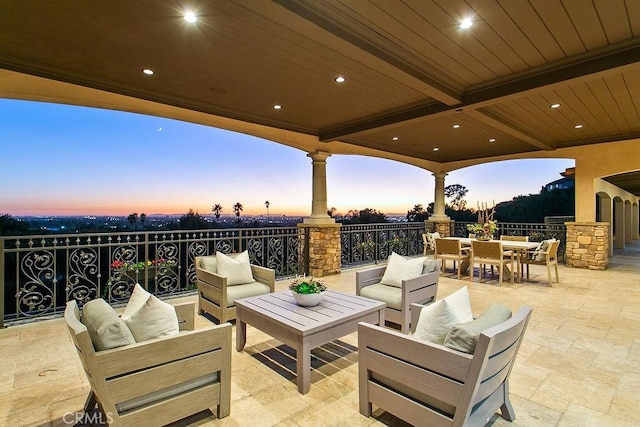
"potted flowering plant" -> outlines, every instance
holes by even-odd
[[[112,269],[128,276],[135,280],[138,274],[143,274],[146,267],[150,272],[150,277],[156,277],[156,271],[159,269],[161,275],[166,269],[175,267],[176,263],[175,261],[162,258],[159,259],[136,262],[130,261],[114,260],[111,264]]]
[[[289,290],[291,290],[294,298],[299,306],[314,306],[319,304],[322,300],[323,292],[328,288],[321,281],[312,277],[311,278],[303,277],[297,277],[289,286]]]

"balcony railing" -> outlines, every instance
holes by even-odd
[[[563,263],[565,259],[566,237],[566,226],[562,223],[540,224],[542,223],[508,223],[500,222],[498,225],[498,234],[497,239],[501,235],[524,236],[529,236],[529,241],[536,242],[554,238],[561,241],[558,250],[558,261]],[[472,224],[471,222],[454,222],[453,236],[464,237],[468,235],[467,225]]]
[[[297,227],[276,227],[272,228],[236,228],[230,229],[154,232],[128,232],[89,234],[19,236],[0,238],[0,327],[6,322],[26,321],[61,314],[68,300],[76,299],[80,304],[101,296],[114,305],[124,305],[136,281],[142,283],[147,289],[160,297],[171,297],[193,293],[195,289],[195,272],[194,261],[196,256],[213,254],[218,251],[225,253],[248,251],[252,263],[274,269],[278,279],[301,275],[299,255],[299,231]],[[345,225],[341,228],[341,255],[342,269],[384,261],[392,251],[407,256],[422,254],[424,223]],[[500,233],[528,235],[533,242],[553,237],[561,240],[560,252],[564,257],[565,225],[523,224],[510,224],[500,223]],[[145,266],[141,271],[124,271],[113,266],[114,261],[137,263],[162,259],[169,262],[159,267]],[[467,236],[466,223],[455,223],[454,235]]]

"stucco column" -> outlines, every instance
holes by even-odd
[[[451,219],[445,214],[445,193],[444,195],[446,173],[433,173],[435,180],[434,207],[434,213],[428,218],[432,221],[445,220]]]
[[[306,155],[312,159],[312,211],[311,215],[303,220],[303,224],[335,224],[335,220],[328,215],[327,210],[327,196],[326,173],[326,159],[332,154],[325,152],[319,151]]]

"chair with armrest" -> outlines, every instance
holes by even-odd
[[[423,242],[423,255],[431,254],[435,253],[435,239],[440,238],[440,234],[437,232],[432,233],[428,232],[422,234]]]
[[[394,323],[399,324],[403,333],[409,333],[411,321],[411,304],[416,303],[425,304],[435,301],[439,279],[440,262],[434,264],[435,270],[426,272],[414,278],[402,281],[402,286],[398,287],[380,283],[388,266],[383,266],[356,272],[356,294],[365,297],[385,302],[387,306],[385,312],[385,320]]]
[[[231,369],[231,325],[227,323],[218,326],[214,325],[194,330],[195,304],[191,303],[175,306],[181,333],[101,351],[95,349],[86,326],[82,322],[76,300],[71,300],[66,306],[64,317],[71,338],[76,348],[91,387],[84,411],[93,411],[97,405],[111,425],[122,426],[133,425],[165,425],[214,407],[219,418],[227,417],[230,411]]]
[[[458,263],[457,272],[457,277],[460,281],[461,272],[466,269],[469,259],[469,253],[467,248],[463,248],[460,239],[435,238],[435,253],[434,258],[442,260],[442,269],[446,271],[446,261],[449,260],[453,261],[454,270],[456,267],[456,262]]]
[[[511,265],[510,276],[511,283],[513,283],[515,274],[514,268],[515,254],[511,251],[504,251],[500,241],[472,241],[470,269],[470,280],[473,281],[474,273],[474,264],[480,264],[479,279],[484,273],[484,265],[497,266],[499,274],[499,285],[502,285],[505,265],[505,261],[508,259]]]
[[[229,285],[229,278],[218,274],[216,255],[212,256],[196,256],[195,261],[196,276],[199,299],[199,314],[207,312],[217,319],[222,323],[227,322],[236,318],[235,300],[274,292],[275,288],[275,270],[251,264],[250,267],[254,282]]]
[[[444,426],[484,426],[499,408],[503,418],[512,422],[516,416],[509,399],[509,377],[532,310],[530,307],[523,307],[511,318],[481,332],[473,354],[465,353],[426,341],[420,341],[392,330],[360,322],[358,329],[359,407],[361,413],[369,418],[375,405],[413,425]],[[420,306],[412,308],[412,315],[419,315]]]
[[[527,276],[527,280],[529,280],[530,274],[529,269],[529,265],[546,265],[547,269],[549,286],[552,286],[552,280],[551,267],[554,266],[555,270],[556,280],[559,284],[558,261],[558,255],[557,254],[560,242],[559,240],[548,240],[545,247],[544,242],[539,248],[533,251],[527,253],[521,258],[520,262],[524,265],[526,265]]]

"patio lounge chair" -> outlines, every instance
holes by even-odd
[[[438,426],[484,426],[499,408],[501,417],[512,422],[516,417],[509,398],[509,377],[532,309],[524,306],[511,318],[480,333],[474,354],[468,354],[426,341],[420,341],[392,330],[364,323],[359,323],[358,334],[359,393],[359,409],[362,414],[369,417],[375,405],[413,425]]]
[[[356,294],[387,303],[384,320],[394,323],[399,324],[403,333],[408,333],[410,329],[411,317],[411,304],[417,303],[424,304],[435,301],[439,279],[440,262],[434,264],[435,270],[426,272],[413,278],[401,281],[401,286],[394,286],[380,283],[388,266],[383,266],[356,272]]]
[[[239,299],[274,292],[275,288],[275,270],[251,264],[250,269],[250,277],[246,280],[236,280],[221,274],[217,260],[218,256],[212,256],[199,256],[195,258],[196,278],[199,297],[199,314],[207,312],[217,319],[221,323],[227,322],[236,318],[235,300]],[[244,254],[230,254],[229,258],[236,258],[243,255]]]
[[[111,425],[165,425],[214,407],[219,418],[226,417],[230,413],[231,361],[231,325],[227,323],[194,330],[195,303],[174,306],[181,331],[176,335],[166,336],[99,351],[95,349],[86,325],[81,322],[80,312],[74,299],[66,305],[64,317],[70,335],[78,353],[91,387],[84,409],[87,413],[95,409],[96,403]]]

